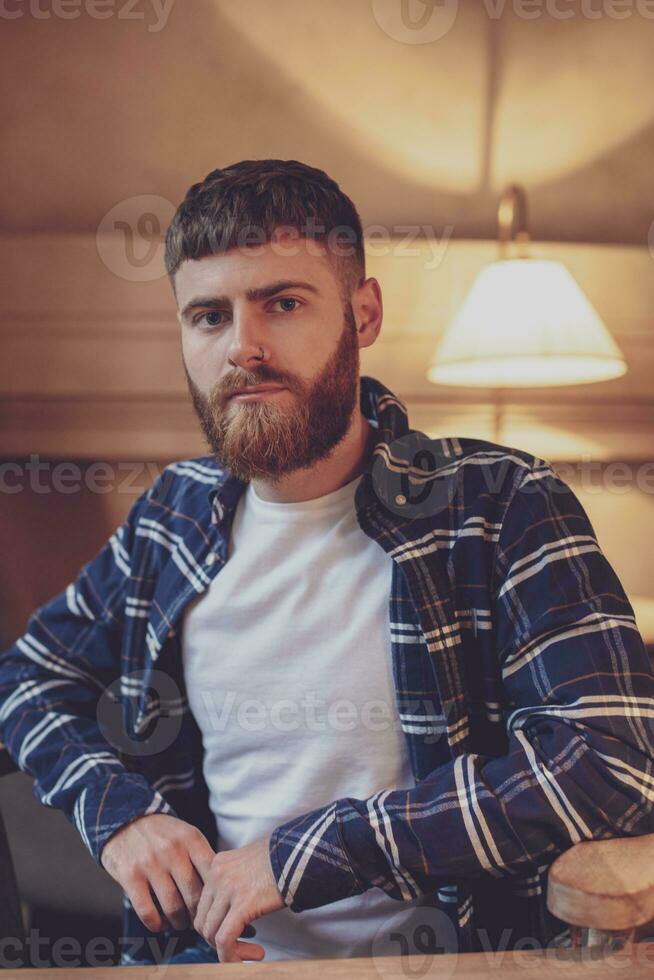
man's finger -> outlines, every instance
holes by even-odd
[[[159,932],[167,927],[168,923],[154,902],[147,880],[142,879],[123,885],[136,914],[144,925],[152,932]]]
[[[229,901],[223,896],[219,896],[214,893],[211,897],[211,906],[207,911],[201,926],[201,933],[207,942],[211,945],[215,943],[215,938],[227,916],[229,909]],[[204,892],[209,891],[206,886]]]
[[[173,879],[184,901],[188,914],[190,923],[193,923],[203,888],[203,881],[196,869],[190,862],[185,863],[171,871]]]
[[[264,959],[265,955],[265,950],[258,944],[237,940],[234,946],[234,960],[231,962],[241,962],[251,960],[259,961]],[[218,953],[221,963],[223,960]],[[229,960],[224,962],[230,962]]]
[[[200,897],[193,922],[193,928],[200,933],[204,935],[204,926],[214,900],[214,895],[210,884],[205,884]]]
[[[203,883],[206,883],[207,877],[216,853],[204,837],[193,842],[188,849],[188,854],[191,861],[202,879]]]
[[[191,918],[186,908],[184,898],[180,893],[175,882],[168,872],[152,872],[149,877],[154,896],[167,920],[174,929],[185,929],[191,925]]]
[[[240,915],[230,911],[225,917],[215,936],[215,943],[220,962],[241,962],[245,960],[260,960],[264,958],[265,954],[264,948],[257,944],[239,941],[239,937],[243,932],[247,924]]]

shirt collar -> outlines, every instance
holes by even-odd
[[[363,375],[360,379],[360,406],[362,415],[376,427],[377,434],[372,453],[363,473],[355,495],[355,506],[358,514],[362,514],[377,506],[377,498],[373,490],[372,470],[379,458],[387,464],[392,457],[391,444],[410,432],[406,407],[388,388],[375,378]],[[234,508],[247,483],[234,476],[226,467],[219,472],[216,483],[208,492],[208,500],[212,513],[211,523],[221,523],[229,512]]]

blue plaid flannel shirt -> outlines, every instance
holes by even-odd
[[[399,902],[415,898],[442,911],[453,924],[460,952],[508,946],[526,936],[543,945],[566,936],[565,924],[548,913],[545,902],[547,868],[559,853],[580,841],[654,832],[654,675],[627,597],[578,499],[544,459],[481,439],[431,438],[410,428],[404,404],[377,379],[361,377],[361,410],[377,429],[377,443],[354,498],[359,524],[394,560],[390,607],[392,655],[398,710],[416,781],[414,788],[379,792],[368,799],[338,798],[271,831],[271,865],[286,906],[298,913],[379,887]],[[18,767],[34,778],[33,793],[42,804],[64,810],[97,863],[107,839],[130,820],[147,813],[168,813],[195,824],[216,847],[216,829],[202,772],[202,741],[185,696],[179,629],[186,605],[207,588],[226,561],[231,518],[244,485],[209,455],[170,464],[133,505],[125,521],[66,589],[32,613],[24,634],[0,656],[0,737]],[[174,939],[178,949],[197,938],[193,930],[148,931],[124,896],[122,963],[159,960]]]

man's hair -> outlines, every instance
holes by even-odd
[[[321,242],[339,280],[343,302],[349,301],[353,291],[365,278],[365,261],[361,221],[353,203],[325,172],[294,160],[265,159],[241,161],[209,173],[202,181],[191,186],[173,218],[166,235],[165,256],[166,269],[171,281],[183,261],[221,253],[233,248],[270,242],[276,229],[287,228],[304,238]]]

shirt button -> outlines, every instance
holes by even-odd
[[[210,567],[214,564],[217,559],[217,557],[214,552],[210,552],[205,559],[205,565]]]

